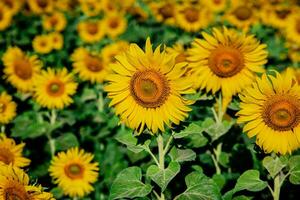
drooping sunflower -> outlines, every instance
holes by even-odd
[[[58,50],[62,49],[63,48],[64,40],[63,35],[61,33],[57,32],[53,32],[49,34],[49,36],[52,40],[52,45],[53,49]]]
[[[240,95],[241,102],[240,105],[240,110],[237,114],[238,116],[238,123],[245,123],[243,130],[247,133],[250,138],[256,136],[256,142],[262,149],[268,153],[273,152],[283,154],[290,153],[294,150],[300,147],[300,86],[293,80],[293,76],[289,74],[283,75],[276,73],[276,76],[264,74],[261,78],[257,78],[257,80]]]
[[[175,17],[177,6],[177,4],[169,0],[165,1],[161,1],[155,2],[156,1],[151,2],[149,6],[155,18],[158,22],[162,22],[170,25],[174,25],[175,23]]]
[[[188,107],[192,102],[185,99],[182,95],[184,94],[193,93],[192,84],[188,78],[183,76],[187,62],[179,63],[175,64],[175,57],[168,54],[164,51],[160,53],[160,46],[153,52],[151,43],[149,37],[146,42],[145,52],[139,48],[136,44],[131,44],[129,49],[125,52],[115,57],[118,62],[110,65],[114,72],[106,77],[110,83],[104,87],[108,93],[108,97],[112,100],[109,106],[114,106],[116,114],[120,116],[122,122],[131,128],[136,129],[140,134],[146,125],[154,134],[159,130],[165,131],[165,124],[169,126],[173,123],[178,124],[186,118],[191,108]]]
[[[127,21],[123,14],[115,13],[111,13],[106,15],[103,21],[103,26],[105,30],[105,32],[109,37],[114,38],[115,38],[121,34],[124,33],[127,27]]]
[[[53,7],[54,3],[53,0],[27,0],[27,3],[31,11],[36,14],[40,14],[51,13],[53,11]]]
[[[12,97],[6,93],[5,92],[1,92],[3,93],[0,93],[0,124],[6,124],[10,122],[16,115],[16,103],[12,101]]]
[[[83,21],[78,24],[78,30],[77,28],[80,37],[83,41],[87,43],[91,43],[100,41],[103,37],[105,33],[105,28],[104,30],[103,23],[99,20],[93,21],[87,20],[89,21]]]
[[[99,169],[98,167],[98,163],[92,162],[94,155],[90,153],[86,153],[84,150],[76,148],[69,149],[65,152],[61,152],[51,160],[51,165],[49,169],[50,174],[54,181],[63,191],[67,195],[71,197],[82,197],[88,194],[94,190],[92,184],[96,182],[98,178],[98,173]]]
[[[129,48],[129,43],[125,41],[119,41],[105,46],[101,51],[102,57],[103,57],[103,61],[105,65],[109,65],[109,64],[117,62],[116,61],[115,56],[125,51]]]
[[[87,16],[95,16],[99,15],[102,9],[102,7],[101,0],[79,0],[80,6],[83,13]]]
[[[188,56],[183,44],[179,43],[177,43],[172,46],[173,47],[168,47],[166,48],[166,52],[170,54],[170,55],[174,55],[175,57],[175,62],[178,63],[183,62],[187,62],[187,56]]]
[[[75,72],[79,74],[79,77],[83,80],[87,80],[93,82],[91,83],[99,82],[97,83],[102,83],[105,77],[107,76],[108,72],[108,66],[104,64],[103,59],[103,58],[100,53],[97,53],[91,52],[86,49],[82,47],[81,47],[77,49],[76,49],[73,54],[72,53],[71,59],[73,62],[73,67]]]
[[[187,58],[191,72],[196,77],[195,86],[198,89],[204,89],[208,92],[216,93],[217,91],[221,90],[224,97],[230,98],[233,95],[241,91],[243,88],[252,83],[257,73],[262,73],[265,71],[263,66],[267,61],[267,53],[265,44],[261,44],[251,35],[247,35],[243,33],[239,33],[232,29],[225,28],[221,29],[213,28],[212,35],[205,32],[201,32],[204,39],[195,39],[191,46],[193,47],[188,50],[189,57]]]
[[[221,12],[225,10],[227,6],[228,2],[228,0],[208,0],[202,3],[214,12]]]
[[[30,164],[30,160],[22,156],[23,149],[25,145],[25,143],[16,144],[14,140],[5,136],[5,134],[1,133],[0,134],[0,164],[12,165],[12,166],[20,168],[28,166]]]
[[[53,48],[52,43],[51,37],[48,35],[39,35],[35,36],[32,42],[32,45],[35,52],[42,54],[47,54],[51,52]]]
[[[11,12],[14,15],[18,13],[22,7],[24,3],[24,0],[14,1],[16,0],[1,0],[0,2],[4,4]]]
[[[4,4],[0,2],[0,31],[4,30],[11,25],[12,17],[12,13]]]
[[[43,28],[48,31],[55,31],[59,32],[64,30],[66,26],[67,22],[65,16],[62,12],[54,12],[49,15],[44,16],[43,19]]]
[[[300,47],[300,17],[298,13],[290,17],[287,23],[286,32],[286,37],[292,41],[296,42]]]
[[[69,74],[66,68],[59,69],[55,70],[47,67],[47,70],[42,71],[41,75],[36,78],[34,91],[35,90],[34,96],[38,104],[49,109],[62,109],[67,106],[73,102],[71,95],[75,94],[77,88],[77,84],[73,80],[72,74]]]
[[[29,177],[24,171],[16,167],[14,167],[10,165],[0,165],[0,200],[50,200],[54,200],[53,195],[47,192],[44,192],[42,186],[38,185],[30,185],[29,182],[30,182]]]
[[[29,56],[24,53],[20,48],[16,47],[11,47],[7,49],[2,58],[5,67],[4,70],[5,78],[15,87],[19,90],[23,92],[25,92],[32,91],[33,83],[33,81],[38,74],[40,73],[40,69],[42,65],[42,63],[38,58],[36,55]]]

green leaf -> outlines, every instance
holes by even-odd
[[[299,185],[300,183],[300,155],[295,155],[297,156],[292,156],[289,161],[289,171],[290,175],[289,177],[289,181],[293,184]]]
[[[221,190],[222,189],[226,182],[226,178],[221,174],[214,174],[212,178],[218,186]]]
[[[191,161],[195,160],[196,158],[196,154],[193,150],[189,149],[179,149],[175,147],[173,147],[170,152],[169,155],[171,157],[172,161],[180,162]]]
[[[141,180],[142,179],[142,175],[141,168],[137,167],[130,167],[121,171],[116,178],[113,183],[110,191],[110,195],[109,199],[114,200],[112,199],[128,198],[143,197],[149,194],[152,190],[152,186],[148,184],[144,184]]]
[[[273,179],[274,179],[274,177],[285,167],[285,163],[284,165],[279,158],[280,157],[276,157],[275,159],[270,156],[268,156],[263,159],[263,165],[267,170]]]
[[[217,123],[211,118],[206,118],[202,124],[202,128],[203,127],[205,132],[209,134],[211,137],[212,142],[216,140],[222,136],[227,133],[234,123],[232,122],[234,121],[229,122],[225,120],[221,123]]]
[[[193,134],[201,134],[203,132],[203,128],[200,126],[194,123],[191,123],[190,125],[183,130],[178,133],[176,133],[173,135],[175,139],[186,137]]]
[[[121,143],[125,144],[129,150],[133,152],[138,153],[144,150],[145,149],[137,145],[138,140],[133,134],[132,130],[126,129],[122,130],[120,130],[115,137],[115,139]]]
[[[232,199],[233,200],[249,200],[254,199],[252,197],[248,197],[244,195],[239,195],[241,196],[237,196]]]
[[[201,200],[217,200],[221,199],[221,195],[218,187],[216,183],[211,179],[210,179],[203,174],[198,172],[193,172],[186,176],[185,181],[187,188],[183,193],[175,197],[174,200],[196,200],[194,199]]]
[[[162,170],[158,166],[154,165],[151,165],[147,170],[147,176],[148,176],[158,185],[159,185],[162,190],[163,191],[164,191],[171,180],[178,174],[180,170],[180,166],[179,163],[175,162],[171,162],[167,168]]]
[[[259,171],[255,170],[247,170],[239,177],[235,186],[234,191],[237,192],[242,190],[246,190],[254,192],[257,192],[262,190],[268,186],[267,182],[260,180],[259,175]]]
[[[70,133],[64,133],[64,134],[55,139],[56,150],[61,151],[63,151],[69,149],[69,148],[79,146],[79,143],[76,136],[74,134]]]
[[[229,162],[230,154],[225,152],[221,152],[218,159],[219,159],[219,163],[224,167],[230,167],[228,166]]]
[[[61,199],[62,198],[64,194],[62,189],[58,187],[53,188],[50,192],[54,195],[53,196],[56,198],[54,199]]]

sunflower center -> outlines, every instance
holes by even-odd
[[[170,91],[170,87],[169,87],[167,79],[163,75],[156,71],[152,70],[146,70],[144,71],[140,71],[135,73],[132,78],[130,84],[130,88],[131,94],[137,103],[142,106],[148,108],[155,108],[161,106],[166,100],[169,95]]]
[[[119,22],[117,18],[112,18],[109,22],[109,26],[114,29],[118,27],[119,26]]]
[[[300,109],[299,111],[300,102],[296,99],[293,97],[286,97],[280,96],[282,97],[275,97],[267,103],[264,107],[263,114],[262,115],[265,122],[268,126],[275,130],[281,131],[285,131],[290,130],[297,126],[299,124],[300,120]]]
[[[221,4],[222,0],[214,0],[212,1],[216,4]]]
[[[240,20],[246,20],[250,18],[252,14],[252,10],[248,7],[244,6],[240,6],[236,8],[233,13],[234,13],[235,16]]]
[[[32,69],[30,64],[28,60],[23,59],[19,59],[14,62],[14,71],[17,76],[21,79],[26,80],[30,79],[32,76]]]
[[[3,11],[0,7],[0,22],[3,18]]]
[[[57,25],[58,21],[59,20],[55,17],[51,17],[50,22],[51,26],[53,26],[53,27]]]
[[[210,68],[217,76],[222,77],[231,77],[240,72],[243,68],[243,58],[240,52],[236,49],[229,47],[221,47],[212,52],[208,60],[208,64]]]
[[[38,6],[42,8],[46,8],[48,4],[47,0],[37,0],[37,2]]]
[[[292,12],[289,10],[278,10],[275,12],[278,17],[278,18],[283,19],[284,19]]]
[[[186,20],[192,23],[198,21],[199,17],[199,10],[196,9],[191,7],[192,8],[188,8],[184,10],[184,13]]]
[[[81,165],[77,164],[71,164],[67,166],[64,169],[65,173],[69,178],[74,179],[79,179],[83,177],[84,168]]]
[[[0,147],[0,162],[2,162],[7,165],[14,162],[14,156],[12,152],[8,149],[6,148]]]
[[[1,102],[0,103],[0,113],[4,113],[6,109],[6,104]],[[0,160],[1,160],[1,159],[0,158]]]
[[[13,4],[11,0],[4,0],[5,5],[10,8],[13,8]]]
[[[103,69],[103,65],[101,60],[100,59],[100,58],[95,57],[91,56],[87,56],[86,59],[86,65],[89,70],[93,72],[98,72],[102,70]]]
[[[9,187],[5,189],[4,190],[4,194],[3,192],[4,198],[6,200],[29,200],[30,198],[25,190],[24,186],[23,186],[18,183],[12,182],[11,185],[13,187]]]
[[[88,23],[87,28],[88,33],[92,35],[95,35],[98,31],[98,24],[96,23],[90,22],[92,23]]]
[[[300,19],[298,19],[296,23],[296,29],[299,34],[300,34]]]
[[[52,81],[49,85],[48,83],[47,92],[50,96],[51,96],[58,97],[56,96],[61,96],[64,92],[65,88],[64,84],[60,81],[58,80],[54,80],[56,81]]]
[[[168,4],[170,3],[166,4],[160,8],[158,9],[160,10],[158,10],[160,14],[161,14],[164,19],[171,18],[173,15],[173,9],[172,4]]]

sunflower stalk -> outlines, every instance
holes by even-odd
[[[52,137],[51,135],[52,131],[52,128],[50,128],[46,135],[47,135],[47,136],[49,143],[51,155],[54,156],[55,154],[56,149],[55,148],[55,141]],[[56,122],[57,114],[55,110],[53,109],[52,108],[50,115],[50,125],[53,126]]]
[[[1,133],[5,133],[5,125],[1,125]]]
[[[273,199],[275,200],[279,200],[280,195],[281,183],[280,185],[281,180],[280,182],[281,176],[281,171],[279,174],[278,173],[274,179],[274,187],[272,195],[273,195]]]

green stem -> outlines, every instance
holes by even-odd
[[[5,133],[5,125],[1,125],[1,133]]]
[[[159,165],[158,167],[162,170],[164,170],[165,166],[164,164],[165,160],[165,152],[163,138],[161,134],[159,134],[157,138],[158,147],[159,159]],[[165,198],[163,192],[161,191],[160,199],[158,200],[165,200]]]
[[[221,93],[219,94],[218,103],[218,116],[219,122],[222,122],[223,117],[224,113],[223,112],[222,97]]]
[[[148,148],[150,147],[143,148],[146,149],[144,150],[148,152],[155,162],[158,167],[159,165],[159,163],[157,159],[150,149]]]
[[[78,200],[78,198],[79,197],[75,196],[74,195],[73,200]]]
[[[48,131],[46,135],[48,139],[50,148],[50,150],[52,157],[55,155],[56,150],[55,145],[55,141],[52,137],[51,135],[52,131],[52,126],[49,131]],[[53,110],[55,109],[51,110],[50,119],[50,125],[54,125],[56,122],[57,115],[55,110]]]
[[[275,200],[279,200],[280,195],[281,183],[280,181],[281,173],[280,173],[276,175],[274,179],[274,184],[273,195],[273,199]]]
[[[214,165],[216,169],[216,174],[221,174],[221,170],[219,165],[217,159],[213,153],[211,153],[211,155]]]
[[[103,112],[104,110],[104,103],[103,92],[101,91],[99,92],[98,103],[98,111]]]

